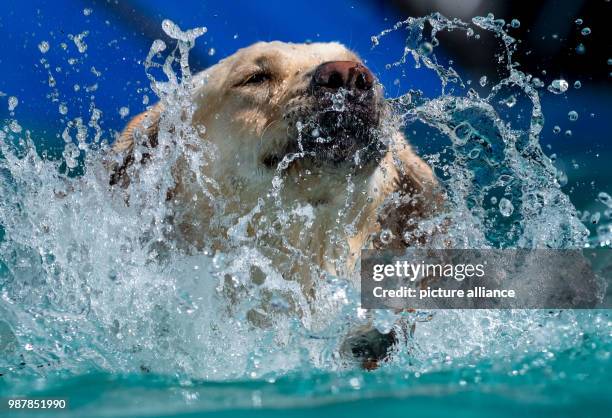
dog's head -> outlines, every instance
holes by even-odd
[[[190,109],[165,109],[161,103],[133,119],[114,146],[115,151],[126,151],[137,141],[156,147],[159,133],[163,129],[166,149],[197,132],[196,140],[210,145],[212,159],[200,166],[224,199],[199,199],[200,181],[192,189],[183,169],[172,170],[177,184],[170,194],[180,210],[172,215],[187,242],[200,247],[224,248],[229,236],[228,226],[238,225],[236,232],[256,238],[261,250],[270,249],[267,254],[287,277],[298,277],[305,291],[312,295],[313,264],[329,271],[351,271],[361,249],[378,229],[388,231],[394,240],[384,240],[390,245],[405,239],[404,226],[411,220],[434,209],[425,202],[434,202],[435,181],[431,170],[411,149],[386,106],[380,85],[365,64],[352,52],[338,43],[297,44],[271,42],[256,44],[238,51],[190,80],[193,89],[187,103]],[[375,367],[378,360],[384,359],[396,341],[395,336],[367,330],[351,334],[342,348],[362,361],[366,368]],[[261,210],[260,201],[268,197],[278,175],[283,176],[282,212]],[[128,153],[124,164],[115,171],[111,183],[130,177],[126,169],[137,158]],[[305,201],[318,209],[316,224],[301,204]],[[189,123],[206,129],[182,129],[186,112],[192,116]],[[287,220],[286,206],[297,221]],[[249,214],[249,225],[243,224],[244,214]],[[223,219],[213,219],[218,209]]]
[[[336,172],[369,167],[384,154],[385,146],[379,135],[384,107],[381,90],[373,75],[356,55],[338,43],[293,44],[277,42],[255,44],[240,50],[198,76],[195,83],[200,85],[194,97],[199,106],[194,115],[194,121],[207,127],[206,137],[218,147],[221,160],[229,159],[238,172],[251,175],[257,172],[274,171],[284,166],[291,165],[306,169],[333,167]]]
[[[362,187],[373,187],[383,200],[385,194],[398,185],[416,190],[424,189],[423,184],[432,180],[431,171],[412,151],[392,118],[384,100],[381,86],[359,57],[339,43],[294,44],[279,42],[260,42],[239,51],[191,78],[192,91],[189,103],[193,110],[191,123],[205,128],[196,130],[213,154],[212,162],[204,167],[205,173],[230,194],[248,206],[267,193],[274,177],[280,174],[286,179],[284,191],[289,199],[301,199],[318,204],[342,199],[338,190],[345,189],[347,176],[357,180]],[[155,146],[160,117],[165,114],[161,103],[134,118],[115,145],[117,151],[125,150],[141,138],[148,138],[150,145]],[[128,163],[115,170],[111,183],[122,182]],[[165,123],[164,128],[179,142],[182,130]],[[177,115],[176,108],[169,115]],[[130,164],[135,157],[125,160]]]
[[[359,57],[339,43],[294,44],[279,42],[259,42],[237,52],[192,78],[192,123],[205,129],[201,139],[212,145],[214,161],[206,167],[206,174],[219,182],[234,185],[241,184],[252,190],[269,187],[271,178],[279,173],[295,178],[293,191],[313,201],[328,201],[325,187],[313,187],[313,183],[343,181],[348,174],[362,174],[362,179],[368,179],[387,150],[384,140],[390,136],[381,133],[386,112],[381,86]],[[163,105],[158,104],[147,112],[134,118],[115,145],[115,150],[123,150],[144,136],[155,147]],[[126,164],[114,173],[111,183],[120,182],[125,170]]]

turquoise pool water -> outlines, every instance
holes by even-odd
[[[229,254],[189,253],[162,247],[164,210],[169,171],[178,155],[151,157],[149,182],[132,185],[130,203],[109,191],[105,168],[109,149],[100,135],[100,115],[93,103],[87,118],[68,121],[59,153],[45,147],[19,123],[15,101],[0,140],[0,395],[2,416],[64,416],[68,417],[137,416],[299,416],[549,417],[605,417],[612,408],[612,320],[609,310],[559,311],[436,311],[430,320],[422,320],[426,313],[406,314],[406,320],[416,324],[415,331],[378,370],[367,372],[338,360],[337,351],[347,327],[360,325],[359,296],[346,277],[325,277],[318,286],[321,303],[307,319],[283,311],[269,318],[271,327],[251,327],[247,319],[254,303],[274,295],[276,307],[286,306],[285,293],[298,305],[301,297],[273,270],[269,286],[252,286],[252,267],[266,265],[258,247],[239,241]],[[446,239],[459,248],[569,248],[610,245],[610,200],[603,195],[589,206],[591,213],[578,213],[563,187],[568,177],[540,145],[546,113],[539,98],[547,92],[541,81],[514,69],[511,51],[515,42],[492,17],[475,19],[472,23],[452,22],[437,15],[408,20],[374,38],[374,45],[382,44],[390,33],[406,29],[406,49],[402,58],[390,66],[403,66],[411,59],[438,75],[447,92],[431,99],[413,91],[390,101],[406,126],[407,133],[425,143],[421,149],[449,192],[449,212],[437,220],[450,222]],[[508,77],[480,84],[487,92],[471,90],[450,68],[431,60],[436,32],[450,29],[474,36],[474,29],[497,35],[506,45],[502,69]],[[61,411],[8,411],[8,398],[66,399],[68,407]],[[186,90],[180,80],[164,84],[152,76],[152,90],[179,99],[165,106],[180,106]],[[388,329],[400,315],[380,310],[372,318],[378,329]],[[240,301],[231,300],[224,294],[228,282],[243,293]],[[157,43],[147,61],[147,69],[158,68],[152,60],[164,51]],[[499,197],[513,202],[512,211],[500,214]],[[185,42],[186,34],[173,27],[174,40]],[[187,127],[189,122],[177,117],[174,127]]]
[[[456,367],[449,365],[443,370],[421,374],[409,373],[390,367],[373,372],[349,371],[334,373],[295,373],[272,380],[241,380],[220,382],[176,379],[171,377],[139,373],[129,374],[111,374],[93,371],[82,376],[18,379],[7,377],[0,385],[0,396],[17,395],[38,398],[68,398],[68,410],[61,412],[15,413],[15,416],[65,416],[69,417],[130,416],[162,417],[171,416],[260,417],[290,416],[295,417],[338,416],[368,417],[375,416],[401,417],[406,416],[435,417],[452,415],[458,417],[514,417],[518,415],[529,417],[606,417],[612,405],[610,390],[612,370],[609,355],[611,342],[584,334],[581,346],[555,353],[541,353],[529,356],[520,362],[482,360],[466,366]]]

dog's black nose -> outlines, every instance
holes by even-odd
[[[317,67],[312,79],[312,87],[315,89],[322,89],[337,90],[341,88],[348,90],[359,91],[366,91],[372,89],[374,82],[374,77],[370,71],[360,63],[352,61],[332,61],[321,64]]]

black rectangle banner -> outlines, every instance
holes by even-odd
[[[612,267],[612,250],[604,249],[567,250],[545,249],[527,250],[519,249],[487,250],[435,249],[409,249],[402,251],[387,251],[363,250],[361,260],[361,302],[364,309],[560,309],[610,308],[608,292]]]

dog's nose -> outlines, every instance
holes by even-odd
[[[352,61],[331,61],[319,65],[315,71],[312,80],[312,86],[316,89],[324,89],[337,90],[341,88],[357,91],[364,91],[372,89],[374,82],[374,77],[370,71],[360,63]]]

